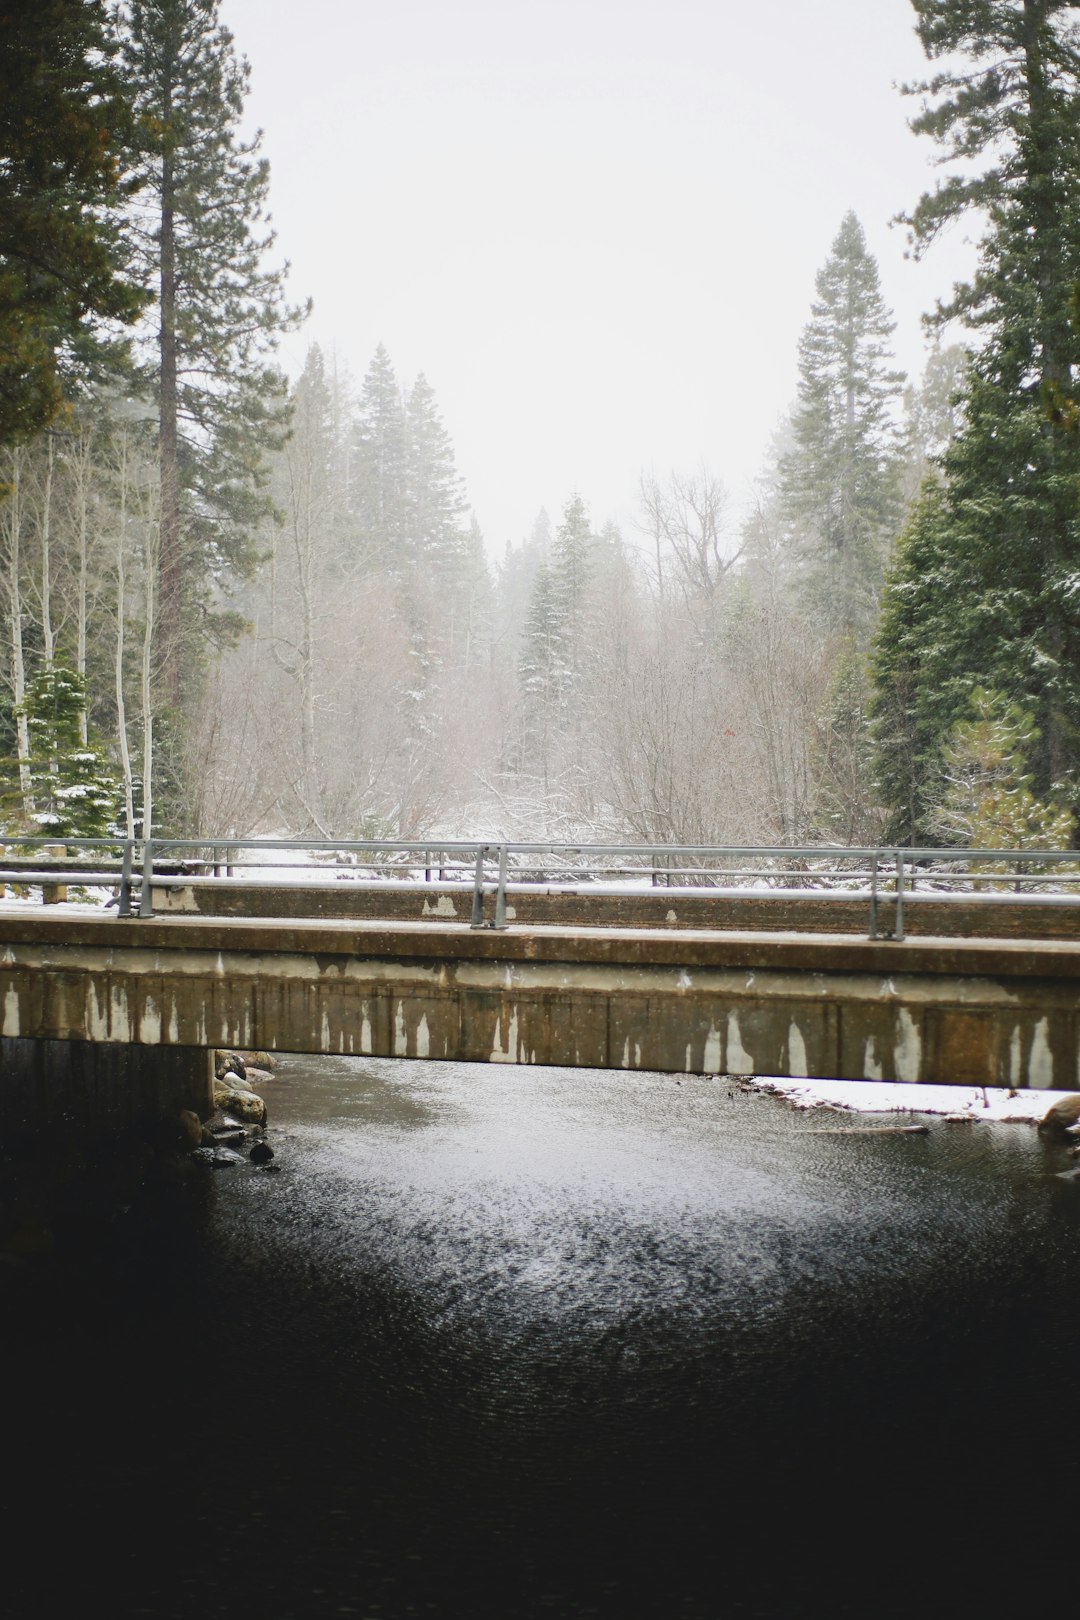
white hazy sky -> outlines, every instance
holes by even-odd
[[[896,358],[908,372],[921,372],[926,349],[918,317],[969,263],[961,237],[937,246],[923,265],[904,259],[904,231],[887,223],[933,181],[932,146],[906,128],[915,106],[893,87],[926,71],[905,0],[307,0],[221,0],[221,16],[252,65],[251,123],[264,129],[280,252],[291,260],[293,294],[314,297],[312,320],[284,346],[283,361],[294,374],[316,340],[360,381],[378,342],[385,343],[402,384],[423,370],[434,389],[491,552],[526,535],[541,504],[556,518],[572,490],[581,491],[597,525],[611,515],[632,533],[639,473],[707,463],[725,480],[736,506],[747,498],[775,425],[796,391],[796,349],[820,269],[847,208],[857,211],[879,265],[884,294],[897,319]]]

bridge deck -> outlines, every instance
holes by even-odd
[[[749,931],[869,934],[870,894],[840,890],[695,888],[517,883],[507,890],[507,918],[515,927],[654,928],[735,932]],[[472,889],[462,884],[350,880],[337,882],[277,884],[241,879],[197,877],[153,885],[153,910],[170,915],[345,919],[393,922],[470,922],[472,909]],[[951,892],[927,889],[905,893],[902,931],[907,935],[1003,938],[1056,938],[1080,942],[1080,900],[1075,893]],[[883,890],[878,896],[876,931],[884,935],[895,931],[895,896]],[[488,916],[494,902],[487,896]]]
[[[535,927],[495,931],[452,922],[174,917],[142,919],[43,914],[0,909],[0,1031],[5,1037],[336,1052],[392,1056],[828,1078],[926,1080],[1075,1089],[1080,1083],[1080,944],[1062,941],[923,938],[878,941],[842,933]]]
[[[212,951],[413,959],[611,963],[699,966],[779,967],[804,971],[906,972],[973,975],[1003,972],[1019,978],[1080,978],[1080,940],[933,935],[873,940],[843,931],[795,929],[707,929],[655,927],[572,927],[543,923],[497,931],[457,922],[371,919],[201,917],[174,915],[140,919],[88,914],[75,916],[0,904],[0,944],[58,944],[187,951]]]

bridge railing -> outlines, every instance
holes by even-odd
[[[133,908],[133,891],[138,880],[137,863],[141,846],[134,841],[103,838],[60,839],[56,834],[26,836],[3,833],[0,837],[0,897],[11,887],[17,891],[40,889],[44,903],[55,903],[66,899],[68,889],[111,889],[120,915],[131,915]]]
[[[236,888],[346,880],[365,883],[461,885],[472,893],[472,927],[506,928],[508,893],[556,887],[627,893],[645,888],[684,889],[766,898],[865,899],[869,937],[903,938],[905,906],[914,895],[961,893],[997,903],[1038,898],[1055,905],[1080,905],[1080,854],[1076,851],[803,846],[708,846],[448,840],[335,840],[207,838],[121,840],[2,835],[0,842],[0,892],[40,889],[45,902],[66,898],[69,888],[109,890],[120,915],[153,916],[155,889],[222,881]]]

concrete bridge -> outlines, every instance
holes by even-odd
[[[1080,943],[1074,938],[1040,940],[917,936],[899,940],[806,930],[768,932],[667,927],[573,927],[539,923],[496,932],[440,917],[434,907],[424,920],[162,916],[141,919],[0,910],[0,1034],[4,1039],[5,1075],[18,1071],[40,1090],[55,1043],[77,1043],[114,1068],[134,1046],[172,1049],[168,1103],[207,1099],[206,1049],[220,1046],[485,1062],[1074,1089],[1080,1089]]]

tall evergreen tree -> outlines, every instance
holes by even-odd
[[[86,725],[87,696],[85,680],[67,666],[49,663],[41,669],[30,684],[24,705],[29,740],[28,757],[6,763],[7,773],[20,784],[0,796],[12,808],[21,803],[25,823],[34,830],[63,837],[105,837],[117,814],[121,785],[108,769],[100,741]]]
[[[912,128],[933,137],[958,168],[920,201],[907,220],[917,252],[925,249],[942,226],[976,209],[986,221],[975,274],[937,314],[936,320],[962,318],[982,338],[972,360],[961,428],[942,458],[945,489],[925,497],[891,583],[877,653],[877,706],[882,780],[900,825],[914,837],[924,837],[944,740],[965,713],[973,687],[989,687],[1033,713],[1036,741],[1030,762],[1035,795],[1080,801],[1080,519],[1076,496],[1080,443],[1056,429],[1045,406],[1048,391],[1069,388],[1076,343],[1068,318],[1071,289],[1080,273],[1080,5],[1053,0],[913,0],[919,36],[930,59],[965,57],[963,65],[907,89],[925,99]],[[917,734],[918,776],[901,795],[890,762],[891,736],[899,732],[896,694],[904,692],[904,722]]]
[[[891,367],[889,340],[894,324],[881,296],[877,268],[856,215],[847,213],[816,282],[816,298],[799,346],[799,389],[792,425],[795,446],[780,465],[785,509],[793,526],[807,584],[819,609],[835,627],[864,634],[873,622],[884,565],[899,521],[899,460],[893,408],[904,377]]]
[[[593,571],[593,556],[595,545],[584,500],[575,492],[565,504],[562,520],[557,526],[551,555],[551,566],[557,609],[560,621],[567,678],[572,681],[582,666],[586,633],[586,611],[589,586]]]
[[[533,577],[519,663],[519,677],[524,725],[524,764],[531,774],[539,774],[547,786],[551,769],[565,760],[575,772],[582,766],[574,745],[581,728],[580,696],[590,660],[590,591],[597,543],[592,533],[585,502],[576,492],[567,501],[547,560],[541,561]]]
[[[441,420],[433,391],[421,372],[410,391],[405,411],[406,451],[406,473],[405,556],[407,561],[432,569],[446,578],[452,577],[464,557],[463,516],[467,508],[462,481],[457,470],[450,436]]]
[[[263,260],[275,237],[266,224],[269,165],[258,156],[260,135],[245,143],[238,134],[250,74],[247,63],[235,55],[231,33],[218,21],[218,0],[130,0],[121,15],[122,65],[139,120],[143,207],[134,239],[144,277],[157,296],[157,324],[148,371],[158,414],[161,491],[160,590],[160,647],[167,700],[178,707],[186,694],[184,677],[198,666],[185,645],[185,631],[196,617],[206,626],[209,577],[231,567],[243,571],[254,563],[254,527],[269,506],[262,452],[282,437],[286,423],[285,381],[270,359],[277,337],[303,316],[284,302],[285,267],[267,268]]]
[[[493,607],[493,586],[482,533],[476,517],[472,514],[468,528],[461,538],[449,591],[451,614],[449,649],[453,663],[466,668],[474,667],[481,662],[490,644]]]
[[[294,682],[299,705],[293,730],[300,742],[300,765],[294,794],[306,825],[325,832],[318,726],[319,681],[325,656],[322,624],[331,577],[336,585],[347,525],[334,383],[327,373],[321,350],[313,344],[291,395],[291,434],[276,459],[273,491],[284,521],[274,531],[270,575],[270,645],[275,662]]]
[[[126,147],[131,131],[130,107],[114,69],[115,47],[106,27],[106,9],[101,0],[24,0],[0,7],[0,445],[10,445],[41,430],[58,414],[63,398],[62,371],[100,335],[102,321],[133,322],[145,301],[139,287],[123,273],[111,217],[134,184],[126,171]]]
[[[920,384],[906,388],[904,395],[905,430],[903,487],[905,506],[910,508],[927,479],[942,480],[941,460],[959,431],[963,418],[963,403],[970,357],[968,349],[960,344],[936,345],[930,351]]]
[[[385,347],[379,343],[363,382],[353,437],[353,452],[350,471],[350,502],[357,523],[363,562],[378,567],[399,567],[406,519],[407,447],[404,403],[394,369]]]
[[[518,669],[523,725],[522,767],[528,774],[537,775],[547,787],[554,754],[554,746],[562,711],[562,702],[566,684],[566,669],[560,594],[552,567],[543,561],[534,574]]]

